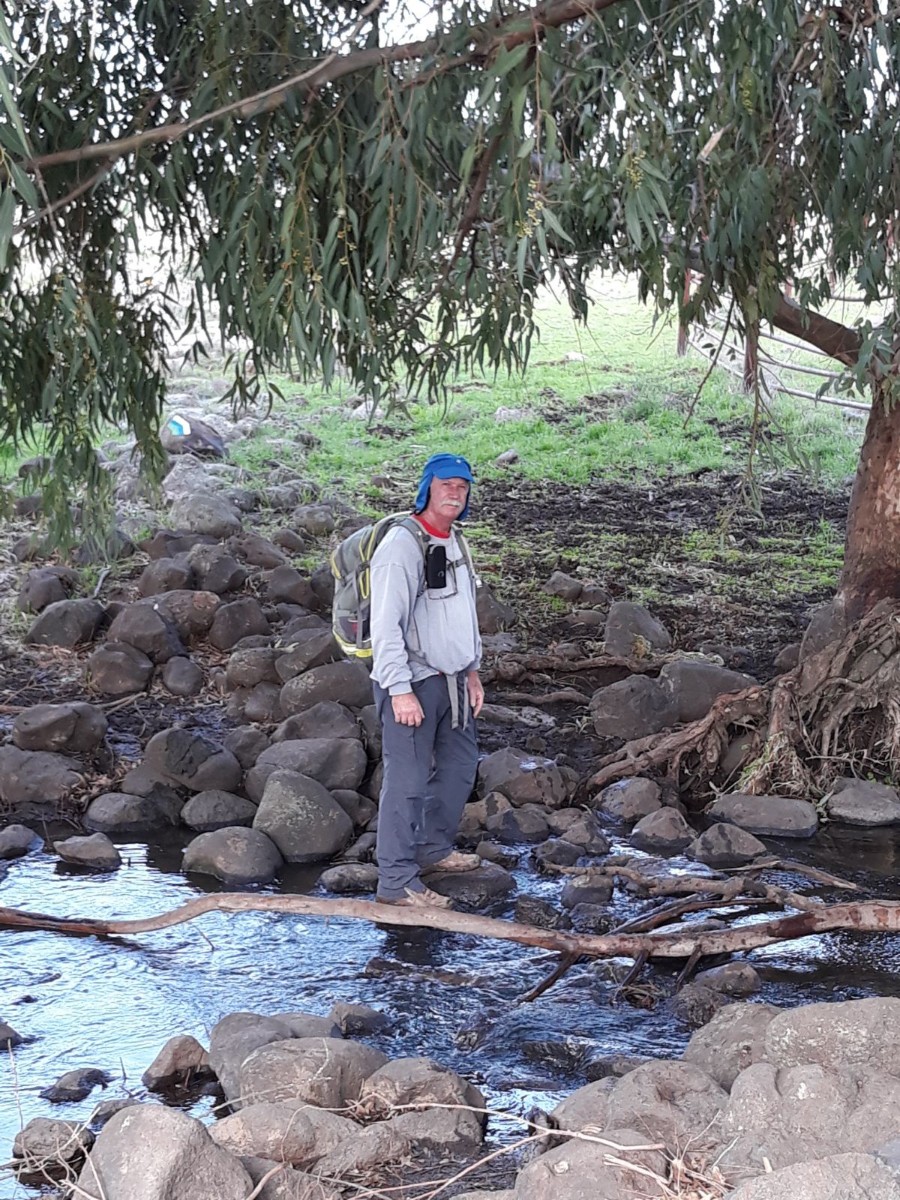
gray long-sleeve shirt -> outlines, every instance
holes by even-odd
[[[411,692],[413,682],[435,674],[452,674],[479,668],[482,650],[475,603],[475,582],[466,564],[454,531],[449,538],[430,538],[431,543],[444,546],[447,552],[447,586],[442,589],[426,589],[424,557],[416,536],[399,525],[388,532],[376,550],[371,563],[371,631],[373,656],[372,679],[392,695]]]

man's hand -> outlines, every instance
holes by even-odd
[[[394,717],[398,725],[417,726],[421,725],[424,719],[424,713],[420,703],[414,693],[410,692],[391,696],[391,700]]]
[[[469,700],[473,715],[476,719],[479,715],[484,703],[484,688],[477,671],[473,670],[468,672],[466,682]]]

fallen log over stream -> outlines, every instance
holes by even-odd
[[[655,933],[622,932],[596,935],[551,930],[449,910],[407,909],[358,900],[333,900],[300,896],[262,896],[243,894],[222,894],[199,897],[177,908],[150,917],[121,921],[53,916],[0,907],[0,928],[11,930],[39,930],[76,936],[121,937],[160,930],[191,921],[209,912],[227,913],[260,912],[368,921],[383,926],[422,927],[535,946],[570,956],[684,959],[740,952],[835,930],[851,930],[861,933],[900,933],[900,902],[877,899],[811,907],[804,911],[721,930],[704,930],[692,934],[688,925],[684,930]]]

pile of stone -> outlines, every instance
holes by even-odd
[[[464,1193],[469,1200],[623,1200],[694,1193],[740,1200],[900,1200],[900,1000],[875,999],[783,1009],[760,1003],[733,1002],[693,1035],[681,1059],[645,1060],[609,1057],[607,1073],[574,1091],[533,1125],[535,1151],[518,1170],[513,1189]],[[360,1006],[338,1004],[326,1018],[288,1012],[270,1017],[241,1012],[224,1017],[212,1030],[208,1054],[192,1037],[173,1037],[144,1074],[145,1087],[162,1093],[189,1080],[216,1080],[230,1112],[208,1126],[164,1105],[130,1096],[102,1103],[88,1124],[43,1117],[31,1120],[14,1140],[14,1161],[22,1179],[42,1170],[78,1172],[79,1195],[118,1200],[245,1200],[257,1186],[260,1200],[333,1200],[352,1181],[374,1184],[412,1162],[453,1174],[453,1163],[476,1159],[491,1121],[479,1089],[452,1071],[424,1058],[391,1060],[363,1040],[387,1023],[382,1015]]]

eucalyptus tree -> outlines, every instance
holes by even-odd
[[[789,329],[846,365],[875,398],[854,493],[840,594],[849,616],[859,617],[881,597],[900,593],[900,409],[894,402],[898,261],[894,227],[900,180],[894,149],[898,117],[896,16],[888,0],[826,5],[814,0],[547,0],[531,8],[493,0],[205,0],[8,0],[0,30],[0,397],[3,437],[22,440],[42,424],[56,465],[47,485],[60,501],[75,477],[87,477],[96,496],[103,481],[91,450],[99,427],[111,420],[129,425],[151,463],[165,382],[165,347],[182,326],[200,343],[214,336],[244,348],[233,359],[235,396],[247,399],[274,368],[331,376],[340,363],[362,389],[379,396],[401,377],[435,395],[459,366],[516,369],[529,354],[536,290],[552,276],[563,283],[576,314],[586,313],[588,276],[597,266],[635,271],[645,300],[699,324],[726,302],[752,349],[762,321]],[[849,285],[888,307],[884,322],[845,327],[819,314],[834,293]],[[183,311],[176,303],[176,283],[186,277],[191,289]],[[162,265],[146,278],[146,254],[153,251]]]

